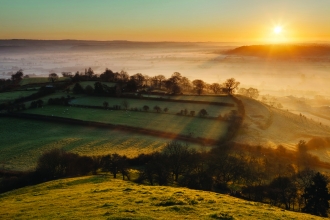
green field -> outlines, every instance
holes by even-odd
[[[69,151],[83,155],[103,155],[111,153],[117,153],[131,157],[136,156],[141,153],[150,153],[154,151],[161,150],[170,139],[161,138],[150,136],[106,129],[79,126],[21,119],[9,118],[0,117],[0,138],[1,142],[0,147],[0,168],[4,168],[12,170],[23,170],[32,169],[36,164],[38,157],[45,151],[55,148],[62,148]],[[188,144],[192,147],[196,148],[201,147],[198,145]]]
[[[160,97],[173,99],[176,100],[187,100],[196,101],[215,102],[222,102],[234,104],[236,105],[236,104],[230,96],[226,95],[182,95],[168,96],[150,95],[145,94],[142,96],[147,97],[159,98]]]
[[[31,84],[46,83],[50,83],[49,79],[47,78],[49,77],[32,77],[30,78],[24,78],[19,82],[20,86],[23,86]],[[58,80],[58,82],[64,81],[68,81],[72,80],[68,77],[59,77]]]
[[[28,96],[33,94],[37,92],[38,91],[13,91],[11,92],[4,92],[0,93],[0,103],[2,103],[15,100],[15,99]]]
[[[296,220],[325,219],[316,216],[284,210],[280,208],[265,204],[239,199],[228,195],[205,191],[193,190],[185,188],[176,188],[172,187],[139,185],[132,182],[109,178],[108,176],[88,176],[84,177],[58,180],[15,190],[0,195],[0,218],[4,220],[19,219],[107,219],[111,220],[128,219],[144,220],[163,219],[265,219],[298,219]]]
[[[189,115],[190,111],[195,111],[196,116],[201,109],[206,109],[210,117],[217,117],[221,114],[222,116],[228,113],[232,110],[236,110],[236,107],[219,106],[215,105],[205,104],[185,103],[181,102],[172,102],[160,101],[152,100],[134,99],[120,98],[98,97],[86,96],[84,97],[77,98],[71,101],[71,104],[88,105],[103,106],[103,102],[105,101],[109,103],[109,107],[116,105],[120,105],[125,99],[129,104],[129,109],[132,108],[143,109],[141,108],[145,105],[149,106],[149,112],[154,112],[153,108],[157,105],[163,110],[165,108],[169,108],[168,113],[175,114],[182,110],[187,109]],[[217,99],[220,100],[222,99]]]
[[[208,119],[197,117],[179,116],[171,114],[161,113],[127,111],[96,109],[59,106],[44,106],[43,108],[33,109],[29,109],[23,112],[29,113],[70,118],[83,120],[122,125],[126,125],[130,126],[156,130],[165,132],[169,132],[178,134],[187,135],[191,134],[195,137],[199,137],[217,140],[224,136],[227,130],[228,123],[223,121]]]

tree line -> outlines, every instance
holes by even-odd
[[[1,171],[0,191],[3,192],[28,185],[61,178],[108,172],[115,178],[131,180],[130,169],[138,170],[138,177],[132,181],[152,185],[164,185],[188,187],[188,188],[226,193],[245,199],[267,203],[289,210],[300,211],[322,216],[327,216],[329,205],[328,201],[330,197],[328,191],[329,180],[327,176],[315,171],[322,163],[314,156],[310,155],[307,151],[306,143],[302,141],[298,143],[296,151],[290,151],[281,146],[274,149],[231,143],[223,144],[208,151],[198,151],[181,142],[173,141],[166,144],[162,151],[149,154],[141,154],[133,158],[129,158],[124,155],[113,154],[91,157],[83,156],[58,149],[54,149],[41,155],[34,171],[26,172],[19,172]]]

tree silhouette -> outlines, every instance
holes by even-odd
[[[58,76],[56,73],[53,73],[49,74],[49,78],[48,76],[49,81],[51,81],[53,83],[58,80],[59,77]]]
[[[319,173],[319,172],[313,177],[312,181],[313,181],[311,185],[310,186],[305,188],[305,192],[303,195],[306,201],[306,206],[301,210],[304,212],[310,213],[315,215],[324,216],[329,216],[327,215],[327,211],[329,208],[329,204],[328,200],[330,200],[330,196],[327,187],[328,181],[325,176]]]
[[[239,86],[240,82],[237,82],[234,78],[230,78],[229,80],[228,78],[224,84],[224,86],[227,90],[228,94],[233,94],[235,90]]]
[[[23,70],[21,69],[19,70],[14,74],[12,75],[11,76],[12,81],[16,82],[15,83],[20,81],[22,79],[23,75]]]
[[[203,91],[206,86],[205,82],[202,80],[197,80],[199,79],[195,80],[192,82],[194,86],[194,89],[198,95],[200,95],[204,92]]]
[[[144,111],[148,111],[149,110],[149,106],[145,105],[144,104],[143,109]]]
[[[156,105],[156,107],[155,105],[153,109],[158,113],[162,110],[161,109],[160,107]]]
[[[201,109],[199,112],[199,116],[203,117],[209,114],[207,112],[205,109]]]
[[[210,89],[216,94],[217,94],[221,91],[221,87],[219,83],[214,83],[210,85]]]

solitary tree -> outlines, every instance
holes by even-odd
[[[23,70],[21,69],[19,70],[18,70],[15,74],[11,75],[12,82],[13,81],[16,83],[20,81],[22,79],[23,75]]]
[[[203,117],[209,114],[207,112],[205,109],[201,109],[199,112],[199,116]]]
[[[328,216],[327,212],[329,208],[329,204],[330,196],[327,187],[328,181],[326,177],[318,172],[313,178],[312,181],[313,181],[311,185],[310,186],[305,188],[305,192],[303,195],[306,201],[306,206],[302,209],[304,213],[305,212],[321,216]]]
[[[149,110],[149,106],[145,105],[144,104],[143,109],[144,111],[148,111]]]
[[[48,78],[50,82],[51,81],[53,83],[58,80],[59,77],[58,76],[56,73],[50,73]]]
[[[161,110],[161,108],[160,107],[156,105],[155,107],[154,105],[154,109],[158,114]]]

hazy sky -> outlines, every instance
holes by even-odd
[[[0,0],[0,39],[72,39],[95,40],[122,40],[145,41],[239,41],[250,42],[291,41],[330,41],[330,0],[188,0],[74,0]],[[277,26],[282,27],[282,32],[277,34],[273,30]]]

